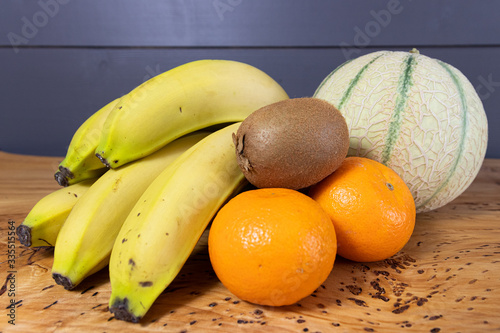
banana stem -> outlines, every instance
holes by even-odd
[[[68,277],[62,275],[58,273],[53,273],[52,276],[56,283],[64,287],[64,289],[69,290],[73,289],[75,286]]]
[[[69,186],[69,179],[74,177],[73,173],[68,169],[64,167],[59,167],[59,171],[55,173],[54,177],[56,181],[57,181],[59,185],[65,187]]]
[[[31,238],[31,228],[25,225],[21,224],[16,229],[16,233],[21,244],[27,247],[30,247],[32,243]]]
[[[114,314],[115,318],[121,320],[129,322],[137,323],[140,321],[141,317],[136,316],[130,312],[128,302],[128,298],[122,298],[124,299],[118,298],[116,299],[110,308],[110,312]]]

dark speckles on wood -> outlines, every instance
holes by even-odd
[[[81,292],[82,295],[94,288],[94,286],[91,286]]]
[[[423,306],[427,301],[428,303],[428,299],[424,298],[419,298],[417,301],[417,306]]]
[[[349,300],[353,301],[356,305],[364,307],[367,307],[368,306],[364,300],[353,298],[346,298]]]
[[[253,311],[254,315],[259,316],[263,315],[264,312],[260,309],[257,309]]]
[[[361,294],[362,290],[363,289],[355,285],[347,285],[346,287],[353,295],[357,295]]]
[[[379,275],[388,276],[389,274],[389,272],[384,270],[375,270],[373,271],[377,276]]]
[[[44,310],[49,308],[58,303],[57,299],[56,301],[55,301],[52,303],[48,305],[43,308]]]
[[[385,302],[387,302],[391,300],[386,296],[378,294],[376,294],[372,296],[372,298],[379,299]]]
[[[375,289],[379,294],[385,294],[385,288],[381,287],[379,282],[378,279],[377,280],[371,281],[370,284],[374,290]]]
[[[393,310],[391,311],[395,314],[400,314],[407,310],[410,306],[408,305],[403,305],[405,306],[400,306]]]
[[[13,307],[15,308],[16,307],[18,308],[22,306],[23,304],[22,305],[23,300],[19,300],[19,301],[13,303],[9,303],[11,304],[5,308],[8,309],[9,309]]]
[[[432,316],[427,319],[431,320],[435,320],[439,319],[443,317],[442,315],[434,315],[436,316]]]

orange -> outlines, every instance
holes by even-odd
[[[329,217],[316,202],[306,195],[294,190],[282,188],[267,188],[247,191],[239,194],[222,207],[214,219],[210,229],[208,242],[210,258],[214,271],[224,286],[236,296],[243,300],[262,305],[280,306],[293,304],[312,293],[325,281],[332,270],[336,254],[336,240],[334,227]]]
[[[319,203],[329,215],[335,227],[338,245],[338,254],[343,257],[358,262],[369,262],[387,259],[400,251],[411,237],[415,225],[416,211],[414,200],[409,189],[402,179],[390,168],[376,161],[367,158],[355,157],[347,157],[336,171],[309,189],[308,195]]]

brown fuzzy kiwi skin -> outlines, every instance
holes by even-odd
[[[258,109],[248,116],[242,123],[233,138],[238,163],[247,180],[256,187],[261,188],[283,187],[297,190],[305,188],[318,182],[325,178],[337,169],[346,157],[349,146],[349,134],[346,122],[340,111],[328,102],[317,98],[305,97],[280,101]]]

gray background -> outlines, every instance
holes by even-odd
[[[467,0],[352,0],[348,1],[312,0],[40,0],[26,1],[2,0],[0,6],[0,150],[24,154],[63,156],[73,133],[86,118],[108,102],[126,93],[150,77],[192,60],[213,58],[243,61],[264,70],[281,84],[291,97],[311,96],[324,77],[345,60],[379,50],[409,50],[415,46],[423,54],[442,60],[460,69],[469,79],[482,99],[489,121],[489,139],[487,157],[500,159],[500,116],[496,106],[500,104],[500,1],[492,0],[471,1]]]

